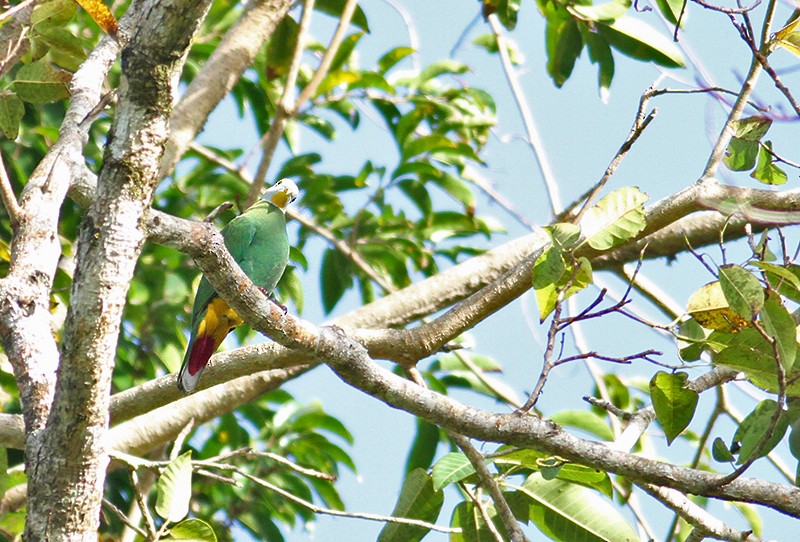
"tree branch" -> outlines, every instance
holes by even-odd
[[[66,532],[73,540],[89,540],[97,534],[107,460],[105,435],[108,422],[109,393],[119,331],[128,288],[145,236],[142,220],[151,203],[157,180],[158,165],[168,133],[168,120],[172,105],[172,80],[180,71],[193,35],[210,5],[210,0],[188,3],[182,0],[147,1],[143,18],[135,27],[125,28],[131,38],[122,53],[122,78],[117,109],[98,182],[97,196],[82,221],[76,252],[77,265],[72,287],[69,309],[61,341],[61,360],[51,412],[37,446],[29,444],[27,452],[36,459],[27,463],[29,495],[25,537],[31,540],[60,539]]]

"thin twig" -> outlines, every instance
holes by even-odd
[[[284,131],[287,120],[291,115],[296,103],[294,98],[296,81],[312,15],[315,0],[304,0],[302,14],[298,29],[296,47],[291,60],[286,82],[282,96],[277,105],[270,128],[256,148],[261,147],[262,155],[256,174],[248,192],[247,203],[252,204],[258,199],[265,180],[267,171],[277,146],[278,142]],[[249,159],[245,159],[241,169],[242,174],[247,164]]]
[[[174,461],[178,456],[182,447],[184,442],[194,428],[195,426],[195,421],[192,417],[185,426],[181,430],[174,440],[174,443],[169,456],[169,461]]]
[[[287,499],[308,509],[314,513],[318,514],[366,520],[387,523],[396,523],[417,526],[444,533],[460,533],[461,529],[446,527],[441,526],[420,520],[408,518],[385,516],[376,514],[364,513],[346,512],[317,506],[312,503],[300,498],[281,488],[238,469],[235,473],[261,486],[282,496]]]
[[[264,182],[275,149],[285,127],[286,121],[296,115],[300,107],[313,96],[322,81],[327,75],[334,58],[345,36],[357,4],[357,0],[347,0],[332,38],[328,45],[317,69],[309,82],[300,93],[296,101],[291,104],[290,84],[294,87],[294,82],[287,77],[287,83],[284,95],[277,109],[273,124],[264,142],[264,152],[255,176],[255,182],[248,194],[247,202],[249,206],[257,200]],[[310,15],[306,21],[306,13],[310,11],[313,6],[314,0],[305,0],[299,35],[302,35],[302,26],[304,22],[309,25]],[[302,54],[303,41],[298,36],[298,47],[293,62]]]
[[[2,13],[0,15],[0,22],[1,22],[11,17],[16,13],[24,9],[36,0],[25,0],[17,5],[11,7]]]
[[[605,410],[617,418],[623,421],[629,421],[635,416],[631,413],[621,409],[612,403],[603,399],[588,396],[584,396],[583,400],[594,406]]]
[[[501,490],[496,481],[486,467],[485,459],[481,453],[476,450],[467,437],[453,433],[448,433],[473,466],[483,488],[489,492],[495,504],[495,508],[512,542],[524,542],[529,540],[522,531]],[[490,519],[487,524],[491,523]]]
[[[763,338],[772,346],[773,356],[775,362],[778,387],[778,391],[777,406],[770,419],[768,427],[760,441],[751,453],[748,459],[733,472],[717,481],[712,485],[715,487],[721,487],[728,484],[743,475],[756,460],[760,458],[762,454],[773,435],[780,419],[784,412],[784,408],[786,400],[786,377],[777,340],[769,335],[763,328],[760,322],[754,319],[751,323]]]
[[[527,133],[527,141],[533,150],[536,161],[544,182],[550,205],[552,216],[557,216],[563,208],[560,199],[560,194],[557,182],[537,127],[514,68],[508,54],[508,50],[502,27],[496,14],[491,14],[487,19],[496,38],[501,61],[501,65],[512,93],[513,98],[521,117]]]
[[[652,86],[642,94],[634,123],[628,135],[623,143],[620,147],[598,183],[592,188],[583,206],[574,218],[574,222],[578,222],[583,215],[594,202],[596,197],[606,184],[634,144],[657,114],[657,109],[653,109],[649,113],[645,114],[645,110],[654,89]]]
[[[277,454],[259,451],[252,448],[243,448],[209,459],[209,461],[220,462],[224,460],[240,456],[249,459],[256,457],[263,457],[285,466],[294,471],[307,476],[330,481],[336,480],[336,476],[301,466]]]
[[[704,0],[691,0],[695,3],[708,10],[730,14],[742,14],[753,10],[760,5],[762,0],[757,0],[750,6],[734,8],[730,8],[719,6],[709,3]]]
[[[139,487],[139,480],[135,469],[131,468],[129,471],[129,477],[138,507],[145,521],[146,529],[150,539],[155,539],[156,533],[156,528],[152,517],[145,501],[144,496]]]
[[[143,538],[147,539],[147,533],[138,526],[129,520],[129,518],[116,506],[112,502],[105,498],[103,498],[102,502],[104,506],[113,512],[126,526],[134,531]]]
[[[2,158],[2,153],[0,153],[0,196],[8,214],[12,228],[16,227],[24,212],[18,203],[15,195]]]

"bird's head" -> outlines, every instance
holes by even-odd
[[[280,180],[275,184],[266,190],[263,196],[263,199],[272,203],[281,209],[285,209],[298,198],[299,194],[298,186],[290,179],[285,178]]]

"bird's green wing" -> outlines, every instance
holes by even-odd
[[[230,254],[248,277],[258,286],[268,291],[273,290],[282,275],[288,260],[289,247],[284,213],[271,203],[259,201],[246,212],[230,221],[222,231],[225,244]],[[199,284],[193,309],[193,322],[197,322],[198,317],[217,294],[210,283],[203,277]]]
[[[239,263],[250,245],[255,234],[256,228],[255,222],[247,217],[247,212],[233,219],[223,228],[222,233],[226,247],[233,258]],[[204,275],[199,283],[193,307],[193,329],[199,322],[200,316],[206,307],[217,294]]]

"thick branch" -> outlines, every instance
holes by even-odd
[[[25,538],[32,540],[96,540],[107,460],[105,434],[108,422],[109,393],[119,331],[128,288],[145,236],[142,220],[152,201],[172,103],[171,81],[180,71],[191,40],[210,4],[210,0],[188,3],[182,0],[146,1],[143,19],[129,29],[130,39],[122,54],[122,77],[118,104],[98,183],[97,196],[82,221],[77,248],[77,264],[61,346],[61,361],[52,409],[38,449],[28,451],[36,457],[27,464],[30,488]]]

